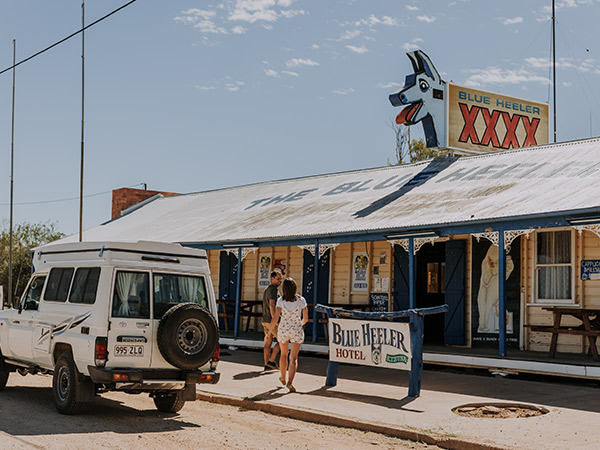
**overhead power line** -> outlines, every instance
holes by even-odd
[[[36,57],[68,40],[109,17],[128,6],[137,1],[138,0],[132,0],[127,3],[109,13],[86,26],[82,28],[68,36],[38,52],[1,71],[0,70],[0,75],[4,74],[5,72],[9,71],[18,66]]]
[[[68,198],[49,200],[41,201],[25,202],[15,203],[13,204],[17,206],[32,205],[45,204],[65,202],[68,201],[79,200],[79,197],[72,197]],[[112,192],[112,190],[91,194],[85,195],[84,198],[94,197],[107,194]],[[142,186],[142,185],[146,186],[146,183],[138,183],[134,185],[128,186],[126,188],[133,188],[137,186]],[[9,203],[0,203],[0,206],[5,206],[9,205]]]

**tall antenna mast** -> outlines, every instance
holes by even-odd
[[[85,89],[84,91],[85,57],[84,53],[85,47],[84,42],[85,16],[85,8],[84,1],[82,1],[82,43],[82,60],[81,75],[82,79],[81,86],[82,91],[81,96],[82,101],[81,108],[81,153],[80,176],[80,199],[79,230],[79,242],[82,242],[83,228],[83,186],[84,164],[84,97]]]
[[[10,176],[10,203],[9,236],[9,260],[8,283],[8,303],[12,308],[13,304],[13,226],[13,205],[14,183],[14,139],[15,109],[15,75],[16,53],[16,40],[13,38],[13,45],[12,96],[11,141]]]
[[[552,0],[552,39],[553,61],[553,109],[554,131],[554,143],[556,143],[556,116],[557,118],[556,109],[556,61],[555,38],[555,24],[556,20],[555,11],[555,0]]]

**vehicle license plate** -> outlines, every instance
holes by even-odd
[[[140,345],[116,345],[114,348],[114,356],[126,356],[139,357],[143,356],[144,347]]]

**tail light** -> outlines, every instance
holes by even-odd
[[[210,373],[208,374],[204,374],[200,375],[200,382],[212,382],[214,377],[214,374]]]
[[[213,362],[218,362],[220,359],[220,348],[218,345],[217,348],[211,358]]]
[[[105,366],[108,354],[107,347],[107,337],[97,337],[95,343],[95,362],[96,366],[101,367]]]

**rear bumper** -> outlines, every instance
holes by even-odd
[[[150,370],[130,369],[102,368],[89,365],[88,370],[92,381],[97,384],[117,384],[117,388],[126,389],[139,389],[150,390],[173,389],[182,389],[188,384],[202,384],[204,383],[215,384],[219,381],[220,373],[213,371],[192,371],[170,370]]]

